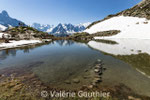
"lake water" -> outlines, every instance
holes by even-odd
[[[142,61],[136,66],[135,62],[131,58],[131,63],[129,58],[136,57],[139,53],[146,52],[146,49],[139,51],[141,49],[139,49],[135,46],[129,46],[128,48],[128,42],[127,45],[124,39],[124,41],[118,40],[120,41],[116,41],[116,44],[111,44],[98,41],[90,41],[88,44],[75,42],[73,41],[62,40],[58,40],[44,45],[32,46],[20,48],[13,49],[3,50],[0,51],[0,68],[1,70],[7,68],[13,68],[24,67],[23,71],[27,68],[24,66],[30,66],[31,70],[40,80],[46,84],[50,85],[53,87],[58,87],[68,89],[72,88],[76,88],[91,83],[93,78],[94,78],[94,75],[92,71],[98,59],[102,60],[107,70],[103,73],[102,78],[102,82],[99,84],[102,86],[114,86],[119,84],[123,84],[128,87],[132,89],[135,93],[143,95],[150,96],[150,90],[149,83],[150,85],[149,71],[150,67],[148,62],[146,65],[145,65],[143,61],[139,60]],[[71,81],[75,79],[81,80],[78,84]],[[139,64],[142,64],[146,66],[145,67],[139,68]],[[150,58],[149,54],[143,55],[148,59]],[[89,78],[84,80],[83,76],[88,76]],[[125,43],[120,45],[120,47],[119,48],[119,43]],[[66,85],[66,81],[71,83],[67,84]],[[147,41],[145,44],[148,45]],[[131,55],[132,53],[136,55]],[[145,70],[144,68],[146,68],[146,72]],[[142,48],[146,47],[142,45],[144,47]]]

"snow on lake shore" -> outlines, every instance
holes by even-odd
[[[3,31],[7,29],[8,28],[0,24],[0,31]]]
[[[93,34],[99,32],[113,30],[120,30],[121,32],[116,35],[112,36],[102,37],[96,37],[96,39],[102,39],[119,38],[129,38],[146,39],[150,39],[150,20],[148,20],[144,18],[133,17],[117,16],[118,17],[114,17],[99,23],[94,25],[88,29],[87,29],[83,32],[88,32],[89,34]]]
[[[27,45],[32,44],[42,43],[42,41],[38,40],[21,40],[19,41],[8,41],[11,43],[0,43],[0,48],[10,48],[19,47],[23,45]]]
[[[5,33],[0,33],[0,38],[2,38],[2,35]]]
[[[11,37],[11,35],[6,33],[0,33],[0,39],[3,38],[3,34],[5,38],[7,37]]]
[[[112,39],[112,41],[114,41],[118,43],[119,44],[109,44],[100,42],[92,41],[89,42],[88,45],[93,48],[107,53],[115,55],[128,55],[141,53],[145,53],[150,54],[150,40],[138,39]]]

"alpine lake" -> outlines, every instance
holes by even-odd
[[[42,98],[40,93],[44,90],[48,91],[52,90],[61,91],[59,90],[72,91],[77,91],[81,90],[86,91],[101,91],[110,92],[110,99],[102,98],[101,100],[124,100],[150,100],[150,40],[125,40],[120,40],[108,41],[104,40],[90,41],[86,43],[83,43],[70,40],[61,40],[53,41],[48,43],[32,45],[10,49],[0,50],[0,100],[3,100],[11,98],[10,100],[37,100],[37,98],[40,100],[49,100],[50,97],[46,98]],[[100,100],[99,98],[90,99],[91,100]],[[76,98],[71,98],[74,100],[79,100]],[[53,100],[58,100],[57,98]]]

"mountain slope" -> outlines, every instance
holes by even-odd
[[[2,25],[6,27],[8,27],[13,26],[11,27],[19,26],[19,22],[20,23],[24,25],[25,25],[23,22],[16,19],[12,18],[8,15],[7,10],[6,12],[5,10],[1,12],[0,15],[0,25]]]
[[[149,30],[150,24],[150,19],[149,21],[150,13],[150,0],[143,0],[143,1],[132,8],[121,12],[114,15],[110,15],[103,19],[103,20],[92,23],[85,31],[86,32],[92,34],[99,33],[99,34],[103,32],[108,31],[117,30],[121,32],[112,36],[100,37],[95,37],[98,39],[102,39],[119,38],[133,38],[146,39],[150,39],[150,28]]]
[[[50,34],[52,34],[56,36],[64,36],[72,34],[77,32],[81,32],[85,30],[86,28],[90,23],[86,23],[77,25],[67,24],[61,24],[61,23],[56,26],[52,25],[43,25],[36,23],[35,23],[31,26],[33,27],[39,30],[39,31],[48,32]]]

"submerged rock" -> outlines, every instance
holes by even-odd
[[[94,67],[97,68],[101,68],[101,66],[102,65],[98,64]]]
[[[96,75],[95,78],[101,78],[99,79],[103,78],[99,75]]]
[[[0,74],[0,77],[4,77],[5,75],[4,74]]]
[[[94,78],[93,82],[97,83],[101,82],[101,79],[99,78]]]
[[[88,72],[88,69],[87,69],[85,70],[84,71],[84,72]]]
[[[96,61],[101,62],[103,61],[99,59]]]
[[[90,77],[88,76],[83,76],[84,79],[88,79]]]
[[[80,83],[80,80],[78,79],[73,79],[73,82],[76,83]]]
[[[108,68],[103,67],[103,70],[106,70]]]
[[[86,88],[91,89],[93,88],[93,85],[90,85]]]
[[[70,84],[72,83],[68,80],[66,80],[65,82],[66,84]]]
[[[94,70],[95,73],[99,73],[100,72],[99,69],[94,69]]]
[[[93,82],[92,85],[95,86],[96,86],[96,82]]]

